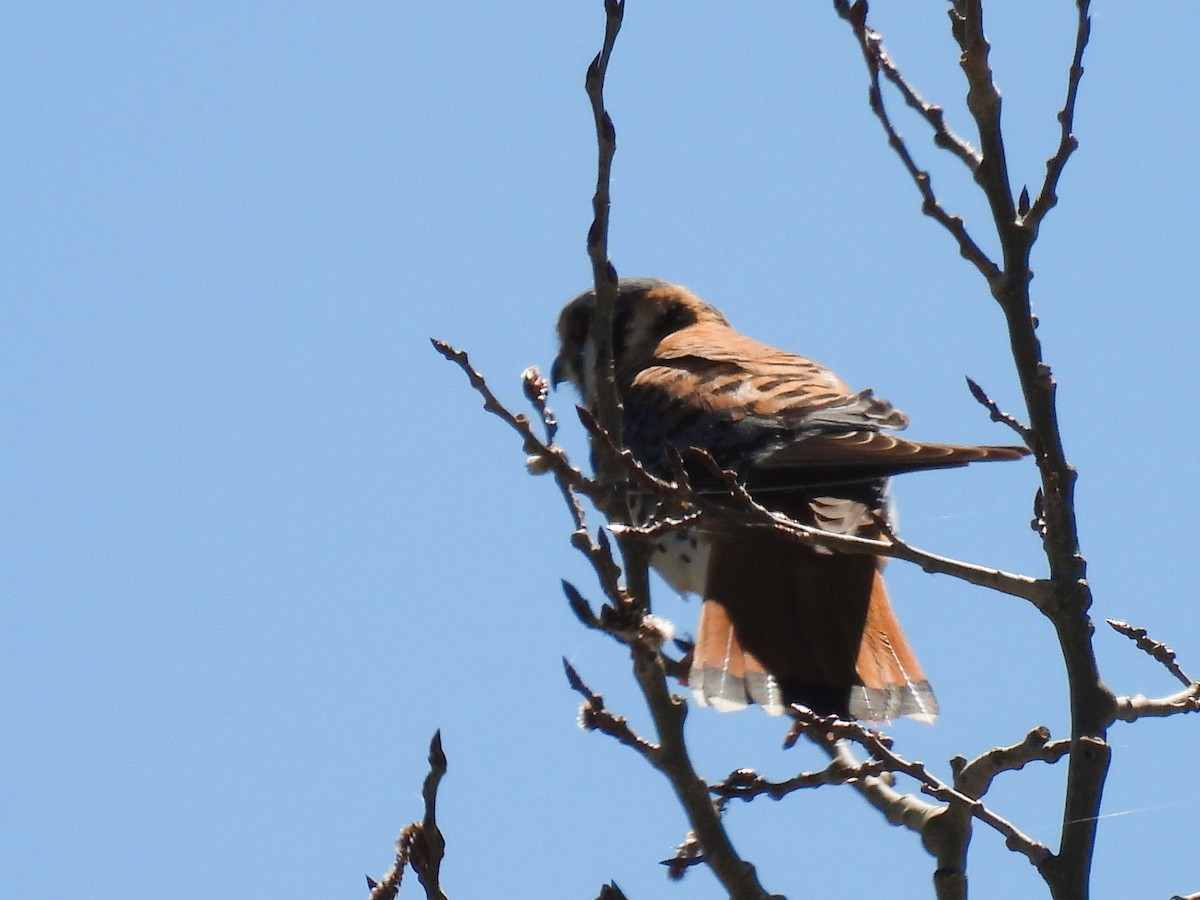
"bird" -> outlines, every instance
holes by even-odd
[[[890,536],[889,476],[912,471],[958,467],[972,462],[1019,459],[1031,451],[1021,446],[967,446],[909,441],[890,433],[908,426],[907,417],[869,389],[855,392],[821,364],[767,345],[734,330],[720,310],[679,285],[653,278],[621,278],[617,284],[612,343],[615,380],[621,402],[623,444],[652,475],[672,478],[672,460],[701,454],[733,474],[757,503],[798,523],[836,534],[878,539]],[[650,563],[674,590],[702,598],[687,682],[697,703],[728,712],[755,703],[774,716],[798,703],[821,715],[881,724],[903,716],[931,723],[939,712],[936,698],[892,607],[883,578],[884,557],[837,551],[746,523],[744,516],[721,523],[719,511],[714,518],[684,518],[676,528],[657,531]],[[554,387],[568,381],[578,389],[583,406],[595,410],[598,398],[591,327],[596,311],[596,293],[589,289],[565,304],[556,323],[559,350],[550,373]],[[654,503],[631,503],[632,525],[652,525]],[[689,468],[702,480],[703,465]]]

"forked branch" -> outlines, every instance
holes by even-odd
[[[952,34],[959,47],[968,109],[979,136],[979,161],[974,178],[987,201],[1002,257],[997,264],[974,257],[976,242],[964,243],[961,225],[932,204],[928,182],[893,127],[879,91],[879,71],[892,63],[883,52],[877,35],[866,23],[866,3],[835,0],[835,8],[851,25],[866,60],[871,87],[871,107],[910,176],[916,180],[923,199],[922,210],[942,222],[958,240],[961,253],[976,264],[1005,315],[1015,367],[1025,400],[1028,426],[1016,422],[973,386],[973,391],[995,418],[1020,432],[1034,450],[1041,482],[1035,503],[1036,521],[1048,562],[1047,594],[1038,606],[1055,627],[1068,678],[1072,729],[1060,851],[1038,866],[1055,898],[1083,898],[1087,894],[1100,802],[1111,753],[1104,736],[1116,714],[1161,714],[1191,699],[1178,697],[1165,704],[1119,704],[1102,682],[1091,641],[1090,592],[1078,536],[1074,502],[1075,470],[1067,460],[1058,423],[1055,382],[1043,355],[1030,302],[1031,251],[1044,217],[1056,200],[1056,187],[1076,142],[1071,131],[1089,33],[1088,0],[1077,0],[1078,24],[1063,109],[1059,113],[1060,139],[1038,196],[1031,205],[1026,189],[1014,196],[1001,124],[1001,98],[989,60],[990,47],[984,28],[983,0],[953,0],[949,14]]]

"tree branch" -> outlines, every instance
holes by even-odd
[[[660,656],[656,649],[641,642],[632,642],[635,675],[646,697],[659,743],[652,743],[634,733],[624,718],[614,715],[604,707],[603,699],[587,688],[569,663],[563,662],[572,687],[586,699],[580,717],[583,727],[606,734],[632,749],[669,780],[686,813],[701,852],[695,859],[702,859],[736,900],[769,900],[770,896],[759,883],[753,866],[741,859],[728,837],[717,808],[709,796],[708,785],[695,771],[686,747],[683,727],[687,712],[686,701],[669,693]]]
[[[583,681],[571,664],[564,657],[562,661],[570,687],[585,698],[580,713],[580,726],[586,730],[599,732],[613,738],[623,745],[632,749],[657,768],[659,764],[659,747],[647,741],[635,733],[625,717],[616,715],[607,709],[601,696],[594,693]]]
[[[1024,855],[1039,869],[1052,856],[1046,846],[1024,834],[1012,824],[989,809],[978,799],[965,794],[932,775],[923,763],[905,760],[892,750],[890,739],[857,723],[819,715],[800,706],[793,706],[791,712],[796,721],[796,727],[802,731],[814,730],[831,737],[845,739],[860,745],[874,758],[885,761],[893,772],[907,775],[920,783],[922,792],[946,804],[961,806],[974,817],[1004,835],[1008,848]],[[923,834],[929,823],[941,809],[931,806],[926,810],[922,810],[921,817],[904,822]]]
[[[835,758],[826,768],[816,772],[805,772],[779,782],[773,782],[748,769],[735,770],[723,781],[710,786],[711,793],[723,801],[737,799],[749,802],[760,796],[766,796],[773,800],[779,800],[796,791],[830,785],[850,784],[864,778],[875,776],[894,771],[887,762],[880,760],[871,760],[854,765],[846,765],[843,760]]]
[[[1145,652],[1162,665],[1176,679],[1189,688],[1195,685],[1194,680],[1187,675],[1178,664],[1175,652],[1165,644],[1151,638],[1146,630],[1116,619],[1106,619],[1107,624],[1119,633],[1135,642],[1137,648]]]
[[[513,413],[496,398],[483,377],[470,363],[468,353],[436,338],[431,338],[432,345],[444,357],[457,365],[467,375],[470,385],[484,398],[484,409],[504,421],[523,438],[523,450],[528,454],[526,467],[533,474],[553,472],[570,510],[577,529],[586,529],[584,511],[575,494],[581,494],[595,500],[601,496],[596,484],[570,463],[565,452],[558,446],[541,441],[533,432],[527,416]],[[523,378],[527,392],[537,389],[536,384],[544,382],[534,369],[527,369]],[[545,422],[549,412],[543,404],[535,403]]]
[[[668,691],[661,646],[664,635],[654,627],[650,612],[648,564],[651,552],[645,542],[618,537],[625,573],[624,590],[605,587],[611,598],[616,594],[618,611],[626,602],[630,620],[641,620],[638,634],[628,641],[635,675],[653,719],[658,742],[654,753],[648,753],[649,743],[637,744],[646,759],[668,778],[682,804],[711,869],[733,897],[746,900],[762,900],[768,896],[758,881],[753,867],[737,856],[708,793],[706,784],[696,773],[688,755],[682,731],[687,705]],[[608,256],[608,236],[611,166],[616,147],[615,127],[604,105],[604,85],[609,62],[623,16],[624,0],[605,0],[606,24],[602,49],[589,66],[585,84],[594,117],[598,148],[597,185],[593,200],[593,219],[586,244],[593,271],[596,310],[589,336],[597,350],[594,375],[597,392],[594,411],[599,428],[607,435],[607,442],[591,441],[601,496],[595,500],[610,522],[630,521],[629,483],[623,458],[622,412],[613,363],[613,319],[618,275]],[[582,548],[586,535],[577,529],[572,541]],[[616,728],[615,722],[600,717],[606,727]],[[595,568],[597,555],[588,548]]]
[[[1050,596],[1039,607],[1054,624],[1068,675],[1073,740],[1059,858],[1048,860],[1043,872],[1055,898],[1085,896],[1095,839],[1095,825],[1110,754],[1103,737],[1114,710],[1114,698],[1101,681],[1091,641],[1090,596],[1084,558],[1080,552],[1073,500],[1075,472],[1066,459],[1057,420],[1054,379],[1042,356],[1030,303],[1030,254],[1042,217],[1052,204],[1055,187],[1074,144],[1070,132],[1088,32],[1086,0],[1079,0],[1080,21],[1064,111],[1059,115],[1064,135],[1048,169],[1047,181],[1034,208],[1030,208],[1025,190],[1017,202],[1010,184],[1001,121],[1001,101],[988,60],[990,48],[984,31],[982,0],[954,0],[950,15],[952,33],[961,50],[960,62],[967,84],[967,107],[978,129],[981,155],[974,177],[988,201],[1002,253],[1001,266],[977,258],[973,260],[1005,314],[1014,361],[1028,410],[1029,429],[1041,476],[1039,525],[1050,569]],[[924,211],[930,213],[928,184],[910,158],[881,107],[878,85],[879,61],[865,22],[866,4],[835,1],[835,9],[852,24],[866,59],[872,86],[871,106],[925,198]],[[976,246],[957,235],[962,255],[972,258]],[[953,222],[942,221],[954,234]]]
[[[1160,698],[1148,698],[1141,695],[1116,698],[1114,705],[1114,719],[1127,722],[1133,722],[1140,718],[1161,717],[1200,711],[1200,682],[1175,694]]]
[[[1024,224],[1035,236],[1044,217],[1057,203],[1057,186],[1068,159],[1077,147],[1078,142],[1073,133],[1074,114],[1080,84],[1084,69],[1082,63],[1084,52],[1089,40],[1091,26],[1089,12],[1090,0],[1076,0],[1077,12],[1077,27],[1074,54],[1068,77],[1068,83],[1065,102],[1057,117],[1060,124],[1060,140],[1057,150],[1047,162],[1046,177],[1036,199],[1024,219]]]
[[[964,757],[957,757],[951,760],[955,787],[968,796],[978,798],[984,796],[989,789],[993,780],[1001,773],[1020,770],[1029,762],[1040,761],[1052,764],[1057,762],[1070,751],[1070,740],[1050,741],[1050,730],[1043,725],[1031,730],[1022,742],[1009,746],[992,748],[969,762]]]
[[[588,335],[597,351],[595,360],[596,414],[617,447],[623,446],[621,402],[613,368],[613,319],[617,288],[617,273],[608,256],[608,230],[611,201],[610,188],[612,162],[616,149],[616,132],[612,119],[605,107],[604,88],[609,62],[623,18],[624,0],[605,0],[605,32],[602,48],[588,68],[585,83],[594,118],[598,149],[596,189],[593,198],[593,220],[587,236],[587,251],[592,267],[597,309]],[[618,466],[602,453],[597,455],[597,479],[608,489],[618,484]],[[611,508],[611,502],[601,505],[607,510]]]
[[[1020,422],[1012,415],[1000,409],[997,403],[971,378],[967,377],[966,379],[970,393],[977,402],[988,410],[992,421],[1003,424],[1020,436],[1027,446],[1034,448],[1036,436],[1030,428]]]
[[[445,840],[436,820],[437,794],[441,780],[447,770],[447,760],[442,748],[440,730],[433,735],[429,752],[430,770],[424,781],[422,793],[425,807],[424,820],[405,827],[397,841],[396,859],[392,868],[379,883],[368,877],[368,884],[371,890],[370,900],[393,900],[397,895],[406,865],[411,866],[423,887],[427,900],[448,900],[440,887],[440,866],[444,856]]]
[[[1185,685],[1185,689],[1170,696],[1152,699],[1140,695],[1117,698],[1114,705],[1114,719],[1129,722],[1148,717],[1164,717],[1181,713],[1200,711],[1200,683],[1191,679],[1178,664],[1175,652],[1165,644],[1151,638],[1145,628],[1139,628],[1118,620],[1106,619],[1107,623],[1116,631],[1133,641],[1137,647],[1145,652],[1162,665],[1172,676]]]
[[[925,104],[901,77],[883,48],[881,36],[866,24],[867,5],[865,0],[834,0],[835,11],[851,25],[867,66],[870,80],[869,105],[887,134],[889,145],[897,154],[922,196],[922,212],[942,225],[958,243],[960,255],[973,264],[990,283],[999,276],[1000,270],[969,234],[961,217],[949,214],[938,200],[933,190],[930,175],[916,164],[904,140],[895,128],[882,98],[880,83],[881,69],[898,86],[908,102],[924,114],[935,128],[935,143],[962,159],[973,171],[977,171],[981,163],[977,153],[946,128],[941,108]]]

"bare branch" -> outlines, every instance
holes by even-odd
[[[1134,626],[1120,620],[1106,619],[1107,623],[1120,634],[1135,642],[1137,648],[1145,652],[1162,665],[1179,681],[1190,688],[1194,686],[1193,680],[1182,670],[1177,661],[1175,652],[1165,644],[1150,638],[1146,629]]]
[[[1003,772],[1018,771],[1030,762],[1040,761],[1052,764],[1062,759],[1070,751],[1070,740],[1050,741],[1050,730],[1043,725],[1031,730],[1023,741],[1014,745],[992,748],[969,762],[960,756],[950,761],[955,774],[954,782],[956,789],[973,798],[980,798],[986,794],[994,778]]]
[[[702,848],[693,831],[689,832],[681,843],[677,846],[675,855],[668,859],[662,860],[660,864],[666,867],[668,879],[674,881],[681,881],[691,867],[705,863]]]
[[[962,50],[960,62],[968,84],[967,105],[979,131],[981,159],[975,174],[976,180],[984,190],[1005,252],[1004,268],[1007,274],[1011,268],[1010,246],[1004,243],[1016,227],[1016,211],[1008,173],[1001,122],[1001,97],[995,85],[989,62],[990,46],[984,34],[982,0],[953,0],[953,8],[950,12],[952,34]],[[991,285],[998,283],[1001,272],[996,270],[994,278],[988,278]]]
[[[1184,713],[1200,711],[1200,682],[1193,681],[1178,664],[1175,652],[1165,644],[1150,637],[1145,629],[1115,619],[1106,619],[1107,623],[1116,631],[1134,642],[1136,646],[1162,665],[1169,673],[1185,686],[1184,690],[1169,696],[1158,698],[1148,698],[1142,695],[1116,698],[1113,711],[1113,720],[1131,722],[1140,718],[1163,717]]]
[[[661,656],[634,644],[633,651],[634,672],[645,696],[654,721],[660,749],[658,769],[668,778],[686,812],[694,833],[703,850],[704,859],[734,900],[767,900],[770,896],[760,883],[753,866],[741,858],[734,848],[708,792],[708,783],[698,775],[690,758],[684,736],[684,723],[687,713],[686,701],[669,693]]]
[[[408,862],[409,842],[411,838],[409,826],[403,830],[396,843],[396,856],[394,864],[382,880],[377,882],[368,875],[366,879],[370,893],[368,900],[394,900],[402,883],[403,875]]]
[[[739,799],[748,802],[760,796],[766,796],[776,801],[796,791],[828,785],[847,784],[866,778],[893,771],[887,762],[880,760],[872,760],[848,767],[842,760],[836,758],[826,768],[816,772],[805,772],[779,782],[773,782],[748,769],[735,770],[725,780],[710,787],[711,793],[725,801]]]
[[[983,158],[975,178],[987,199],[1002,250],[1002,277],[989,280],[989,287],[1005,315],[1015,367],[1022,386],[1041,482],[1038,523],[1050,571],[1051,599],[1041,608],[1055,628],[1068,680],[1072,733],[1059,853],[1039,868],[1055,898],[1086,896],[1095,846],[1097,818],[1112,751],[1104,739],[1114,713],[1115,699],[1101,679],[1092,643],[1091,594],[1079,541],[1074,500],[1076,472],[1067,459],[1058,423],[1055,382],[1049,365],[1044,361],[1030,298],[1030,256],[1041,211],[1037,204],[1027,212],[1033,223],[1020,221],[1027,200],[1014,201],[1000,123],[1001,101],[988,60],[990,47],[984,33],[982,0],[952,0],[951,30],[961,49],[960,63],[968,83],[967,106],[978,127]],[[1042,204],[1047,205],[1069,149],[1060,152]],[[1081,68],[1071,75],[1068,114],[1072,111]],[[1076,64],[1087,36],[1084,29],[1077,35]],[[1069,132],[1069,115],[1060,120]]]
[[[972,584],[1028,600],[1038,609],[1044,609],[1050,598],[1050,585],[1045,580],[955,560],[915,548],[893,535],[889,535],[886,551],[878,554],[907,561],[917,565],[925,572],[949,575]]]
[[[585,529],[585,517],[583,509],[575,495],[577,493],[596,500],[600,494],[596,484],[570,463],[564,451],[555,445],[542,442],[533,432],[525,415],[512,413],[495,396],[480,373],[471,366],[467,352],[438,339],[430,339],[433,346],[443,357],[459,366],[467,376],[470,384],[484,399],[484,409],[503,420],[522,437],[524,450],[529,456],[527,467],[532,474],[553,473],[571,512],[577,529]],[[550,412],[543,407],[539,407],[544,423]],[[526,370],[524,380],[529,391],[530,370]]]
[[[1032,448],[1036,446],[1035,441],[1036,436],[1030,428],[1021,423],[1009,413],[1002,411],[999,407],[973,379],[967,376],[966,380],[970,391],[975,400],[988,410],[992,421],[1004,424],[1020,436],[1027,446]]]
[[[650,474],[629,451],[618,451],[606,431],[588,410],[579,407],[580,418],[594,441],[613,450],[628,479],[640,490],[655,496],[662,507],[687,512],[677,517],[658,516],[651,525],[637,526],[614,522],[608,527],[617,536],[634,535],[652,539],[661,533],[704,522],[712,527],[755,526],[778,530],[799,540],[839,551],[897,558],[917,565],[927,572],[948,575],[970,583],[1028,600],[1040,609],[1048,602],[1050,585],[1043,580],[956,560],[921,550],[903,541],[887,530],[887,540],[878,540],[828,532],[798,523],[757,503],[732,471],[720,469],[708,454],[693,449],[692,455],[703,463],[719,481],[722,492],[696,492],[687,481],[686,471],[677,451],[672,454],[673,466],[678,472],[677,482],[672,483]],[[740,517],[730,519],[730,505]]]
[[[597,350],[595,363],[596,403],[598,417],[617,446],[623,446],[621,403],[613,367],[613,316],[617,287],[617,272],[608,257],[608,234],[612,161],[616,150],[616,132],[612,119],[605,108],[604,89],[609,61],[623,18],[624,0],[605,0],[606,25],[602,48],[588,68],[585,85],[594,117],[598,151],[596,190],[593,197],[593,221],[587,236],[587,250],[592,267],[596,302],[596,311],[589,336]],[[616,465],[602,453],[597,455],[597,477],[602,485],[611,486],[617,483]]]
[[[601,490],[568,462],[566,455],[558,448],[541,442],[532,432],[525,416],[511,414],[494,396],[480,374],[471,367],[465,353],[435,339],[434,345],[444,357],[458,364],[484,398],[486,409],[504,420],[525,439],[526,452],[535,457],[540,467],[533,471],[552,471],[572,512],[576,527],[571,540],[588,558],[613,606],[614,620],[606,620],[604,609],[597,618],[579,595],[567,593],[573,609],[588,625],[595,621],[601,628],[631,646],[634,672],[653,719],[660,744],[652,764],[669,779],[705,852],[705,860],[733,898],[740,900],[765,900],[768,896],[756,877],[754,867],[739,858],[708,795],[707,784],[698,776],[690,760],[682,732],[687,704],[670,694],[666,682],[667,661],[659,651],[666,636],[656,620],[649,615],[647,565],[648,553],[622,541],[627,584],[621,587],[620,573],[603,530],[596,541],[592,541],[575,491],[588,496],[613,518],[612,511],[626,503],[613,504],[612,494]],[[601,451],[596,457],[611,460],[612,483],[624,495],[621,455],[614,457]],[[614,36],[613,11],[621,6],[608,0],[609,26],[606,47]],[[598,715],[596,728],[617,730],[615,721]],[[602,414],[598,420],[610,437],[614,433]],[[608,58],[602,54],[593,69]]]
[[[975,172],[982,163],[975,151],[954,135],[945,126],[941,108],[927,104],[907,85],[884,50],[881,36],[866,24],[867,4],[861,0],[852,4],[844,0],[835,0],[834,5],[838,14],[850,24],[867,65],[870,80],[869,105],[887,134],[889,144],[899,157],[922,196],[922,212],[942,225],[956,239],[961,257],[972,263],[990,283],[999,277],[1000,269],[970,235],[961,217],[949,214],[938,200],[933,190],[930,175],[916,164],[903,138],[895,128],[883,100],[879,72],[884,71],[892,82],[898,86],[908,102],[920,111],[935,128],[935,143],[959,157]]]
[[[583,507],[576,495],[581,493],[597,502],[603,495],[596,484],[571,464],[565,452],[559,446],[541,442],[533,432],[525,415],[512,413],[492,392],[483,376],[471,366],[467,353],[434,338],[432,344],[445,358],[457,364],[467,374],[470,385],[484,398],[484,409],[502,419],[522,437],[526,453],[531,454],[526,466],[536,474],[551,471],[576,525],[570,543],[587,558],[612,606],[604,606],[598,619],[573,587],[565,586],[573,610],[585,624],[605,631],[623,643],[629,643],[630,634],[642,626],[646,605],[635,601],[620,582],[621,568],[614,559],[611,546],[603,529],[593,541],[588,529]],[[554,416],[545,403],[545,382],[533,366],[522,373],[525,393],[537,410],[550,436],[554,433]],[[630,458],[623,465],[633,466],[655,486],[666,488]],[[623,459],[629,454],[618,454],[618,458]]]
[[[1036,235],[1044,216],[1057,204],[1057,186],[1068,159],[1077,147],[1078,142],[1073,133],[1073,122],[1079,87],[1083,73],[1082,59],[1090,36],[1089,0],[1076,0],[1078,19],[1074,54],[1068,77],[1068,84],[1065,102],[1057,117],[1061,127],[1059,144],[1055,153],[1047,162],[1047,174],[1037,198],[1023,219],[1024,226]]]
[[[610,455],[623,471],[624,480],[630,483],[631,489],[644,491],[656,495],[661,500],[676,499],[682,504],[690,500],[690,493],[685,493],[685,489],[662,479],[649,472],[634,456],[630,451],[620,448],[592,411],[579,405],[576,409],[579,417],[594,445],[599,444],[605,454]]]
[[[536,366],[530,366],[522,374],[522,383],[526,396],[534,407],[541,417],[546,434],[546,444],[553,447],[557,434],[558,423],[553,411],[548,407],[547,402],[549,391],[549,385]]]
[[[437,792],[442,778],[447,770],[447,759],[444,753],[439,729],[434,735],[430,745],[429,756],[430,770],[425,779],[422,792],[425,808],[425,815],[418,834],[414,837],[409,854],[409,862],[425,890],[428,900],[447,900],[440,886],[440,866],[445,852],[445,839],[437,824],[436,815]]]
[[[577,533],[572,536],[573,543],[585,551],[593,565],[602,587],[610,598],[620,606],[628,606],[628,596],[620,584],[621,569],[613,556],[611,545],[604,530],[597,532],[597,540],[593,543],[588,536],[586,543],[578,538],[587,536]]]
[[[594,693],[583,681],[571,664],[564,657],[562,661],[570,687],[585,698],[580,713],[580,725],[586,730],[597,731],[613,738],[623,745],[632,749],[657,768],[659,764],[659,748],[636,734],[629,725],[626,718],[614,714],[607,709],[601,696]]]
[[[434,734],[430,744],[429,757],[430,769],[424,781],[422,793],[425,809],[424,820],[405,826],[397,842],[396,860],[392,868],[382,880],[377,883],[368,876],[367,880],[371,891],[369,900],[394,900],[398,892],[406,865],[411,866],[423,887],[427,900],[448,900],[440,887],[440,867],[444,856],[445,840],[436,820],[437,793],[442,778],[447,770],[447,760],[442,748],[440,730]]]
[[[670,781],[687,815],[706,862],[735,900],[768,900],[769,896],[759,883],[753,867],[738,856],[723,826],[717,809],[709,795],[707,783],[697,774],[690,759],[684,739],[683,726],[688,707],[683,699],[671,695],[667,687],[661,655],[643,640],[631,643],[635,675],[646,698],[659,740],[656,745],[635,734],[624,719],[613,715],[604,708],[602,698],[590,691],[566,661],[564,665],[573,688],[586,698],[580,721],[583,726],[606,734],[634,750]]]
[[[1127,722],[1131,722],[1141,718],[1162,717],[1200,711],[1200,683],[1196,683],[1176,694],[1160,698],[1147,698],[1141,695],[1130,697],[1119,697],[1115,699],[1114,719]]]
[[[767,510],[751,500],[752,507],[734,510],[722,505],[717,513],[701,495],[698,504],[703,511],[678,519],[664,519],[641,528],[617,524],[609,527],[617,534],[631,533],[651,538],[684,526],[700,525],[714,531],[730,528],[755,527],[777,531],[800,542],[846,553],[871,555],[899,559],[918,566],[927,573],[947,575],[977,586],[984,587],[1027,600],[1040,609],[1049,602],[1050,584],[1044,580],[953,559],[919,549],[893,536],[885,541],[825,531],[795,522],[785,515]]]
[[[891,771],[907,775],[920,783],[922,792],[944,803],[957,804],[969,811],[972,816],[1004,835],[1008,848],[1024,855],[1036,866],[1040,867],[1052,855],[1047,847],[1018,830],[1015,826],[986,807],[982,802],[959,791],[932,775],[921,762],[905,760],[893,751],[891,739],[858,723],[844,721],[832,716],[821,716],[803,707],[793,706],[791,712],[800,731],[812,731],[853,742],[863,747],[871,756],[888,764]],[[909,826],[922,832],[938,808],[934,807],[924,815],[924,821]]]
[[[934,142],[936,146],[949,152],[957,158],[973,173],[981,163],[979,153],[966,141],[952,131],[946,122],[942,107],[925,101],[899,70],[884,47],[881,35],[866,24],[867,7],[865,3],[851,4],[845,0],[835,0],[835,7],[840,16],[850,23],[861,43],[867,44],[864,50],[869,67],[873,66],[885,76],[898,90],[908,106],[925,119],[934,132]],[[887,117],[886,112],[881,109],[875,112],[882,117]],[[882,98],[877,89],[873,93],[878,95],[882,108]],[[891,133],[889,122],[884,122],[885,128]]]

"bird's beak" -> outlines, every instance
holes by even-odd
[[[560,354],[554,361],[550,370],[550,381],[551,387],[556,389],[563,381],[568,380],[566,374],[566,362]]]

